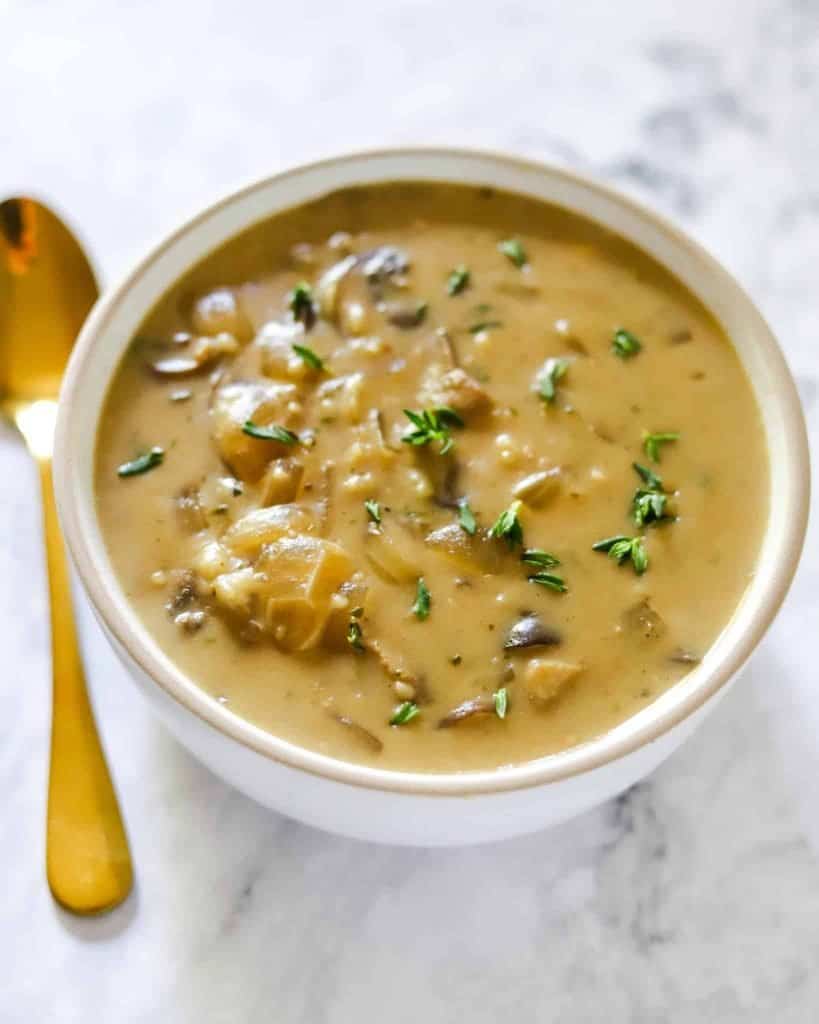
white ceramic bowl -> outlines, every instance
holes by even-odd
[[[443,845],[487,841],[529,832],[566,819],[616,794],[655,768],[694,730],[758,644],[787,592],[801,550],[809,501],[809,468],[806,437],[799,400],[780,348],[750,299],[719,264],[671,224],[606,187],[564,170],[501,155],[446,149],[398,149],[349,155],[304,166],[252,184],[201,213],[148,253],[127,277],[101,299],[85,325],[70,362],[61,398],[55,459],[57,496],[70,551],[104,630],[140,690],[174,735],[211,769],[260,802],[310,824],[349,836],[402,844]],[[563,205],[609,227],[646,250],[679,277],[715,315],[734,342],[752,382],[763,416],[771,460],[771,511],[755,575],[735,615],[698,667],[652,704],[609,733],[573,749],[516,766],[489,771],[443,774],[396,772],[342,762],[282,740],[241,719],[204,692],[165,655],[135,616],[111,569],[96,514],[93,490],[94,439],[106,390],[130,337],[159,297],[194,263],[237,233],[272,214],[341,187],[402,179],[464,182],[507,189]]]

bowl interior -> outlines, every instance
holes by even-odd
[[[269,757],[318,774],[363,786],[433,794],[499,791],[554,781],[602,765],[651,741],[687,717],[727,682],[757,645],[785,595],[801,550],[808,508],[809,475],[805,429],[797,393],[783,357],[767,325],[737,283],[707,253],[662,218],[602,186],[566,171],[517,159],[485,153],[426,149],[364,153],[323,161],[258,182],[234,194],[200,214],[151,251],[124,280],[101,299],[79,338],[64,382],[57,433],[55,473],[60,509],[72,555],[95,608],[114,637],[157,684],[192,712],[225,734]],[[108,384],[133,333],[158,299],[189,268],[233,236],[273,214],[341,187],[405,179],[489,185],[556,203],[593,219],[638,245],[674,273],[713,313],[739,352],[760,406],[770,457],[770,512],[757,569],[736,612],[701,664],[650,705],[605,735],[573,749],[512,767],[459,774],[424,774],[390,771],[338,761],[277,738],[233,714],[189,680],[159,648],[133,613],[113,574],[96,517],[93,490],[95,435]]]

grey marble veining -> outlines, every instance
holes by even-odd
[[[819,618],[819,537],[812,527],[802,567],[782,614],[744,677],[692,741],[651,778],[616,801],[551,832],[490,847],[449,851],[395,850],[332,838],[272,815],[220,783],[165,735],[130,688],[83,605],[82,626],[94,700],[129,825],[139,880],[132,901],[105,920],[77,922],[53,907],[43,880],[43,823],[48,725],[48,643],[34,473],[10,430],[0,430],[0,627],[6,670],[0,677],[0,893],[0,1020],[3,1024],[295,1022],[546,1022],[811,1024],[819,1006],[819,687],[814,636]],[[153,237],[236,181],[309,157],[361,145],[406,141],[457,142],[529,153],[601,175],[674,217],[721,258],[755,296],[780,337],[798,380],[814,447],[819,435],[819,290],[819,3],[802,0],[555,2],[548,0],[346,3],[317,0],[305,8],[255,0],[114,4],[93,0],[0,1],[0,84],[5,101],[0,126],[0,195],[22,186],[56,200],[81,225],[105,279],[117,277]]]

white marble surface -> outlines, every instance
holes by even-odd
[[[45,603],[34,475],[16,439],[6,431],[0,437],[0,638],[6,670],[0,675],[0,1021],[18,1024],[93,1022],[344,1024],[354,1021],[425,1022],[682,1022],[810,1024],[819,1008],[819,685],[815,641],[819,604],[819,538],[814,527],[792,596],[746,677],[694,740],[647,782],[621,799],[555,831],[489,848],[442,852],[398,851],[334,839],[273,816],[222,785],[166,736],[127,685],[86,611],[84,635],[95,704],[129,825],[139,881],[133,899],[108,919],[76,922],[53,907],[43,880],[43,827],[49,684]],[[21,187],[54,199],[81,225],[106,280],[117,276],[148,241],[235,180],[350,146],[407,140],[473,143],[546,157],[600,174],[676,217],[737,274],[773,321],[798,377],[815,443],[819,435],[819,291],[819,3],[811,0],[587,0],[581,3],[406,0],[217,3],[0,0],[0,195]]]

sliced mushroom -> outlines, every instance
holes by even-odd
[[[424,376],[418,396],[421,406],[434,408],[445,407],[450,408],[461,414],[467,414],[481,411],[491,404],[491,399],[488,393],[475,378],[459,367],[444,371],[440,364],[433,364],[428,369]]]
[[[488,696],[480,696],[465,700],[450,711],[438,722],[437,728],[449,728],[465,720],[486,715],[495,711],[494,700]]]
[[[374,753],[380,753],[383,749],[383,743],[371,732],[348,716],[338,713],[330,713],[333,720],[348,729],[353,736],[362,744]]]
[[[406,273],[409,269],[410,264],[407,256],[404,252],[393,246],[384,245],[361,255],[358,259],[358,263],[363,274],[371,281],[382,282],[392,277]]]
[[[433,500],[439,507],[449,509],[459,509],[461,498],[458,491],[458,484],[461,466],[455,458],[444,459],[437,458],[435,465],[440,466],[440,470],[434,481],[434,489]]]
[[[553,627],[547,626],[535,613],[525,613],[517,622],[512,625],[507,633],[504,645],[505,650],[521,650],[535,647],[559,645],[562,641],[561,633]]]
[[[383,312],[388,322],[402,329],[410,329],[419,326],[425,319],[427,308],[427,304],[423,302],[392,302],[385,304]]]

